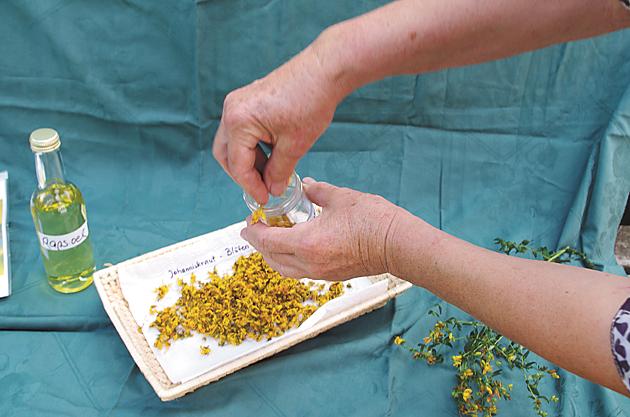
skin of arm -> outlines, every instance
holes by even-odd
[[[592,270],[540,261],[528,260],[501,254],[477,247],[439,230],[381,197],[304,179],[306,193],[311,200],[323,208],[322,214],[313,220],[299,224],[290,229],[270,227],[257,223],[244,228],[241,235],[260,251],[270,266],[286,276],[339,280],[388,272],[426,289],[444,300],[457,306],[497,331],[569,371],[628,396],[615,367],[610,345],[610,331],[613,318],[619,308],[630,295],[630,282],[625,278]]]
[[[399,217],[388,238],[387,251],[388,264],[393,274],[425,288],[439,297],[457,306],[497,331],[569,371],[628,396],[616,369],[611,351],[610,336],[612,320],[619,308],[630,295],[630,283],[623,277],[582,268],[514,257],[480,248],[433,228],[407,212]]]
[[[368,83],[393,75],[420,73],[490,61],[564,42],[591,37],[621,29],[630,26],[630,14],[617,0],[582,0],[560,1],[534,0],[525,2],[517,0],[451,0],[399,0],[366,14],[330,27],[313,44],[323,68],[349,92]]]
[[[630,13],[616,0],[567,0],[561,1],[539,0],[399,0],[353,19],[334,25],[323,31],[315,41],[292,59],[263,78],[228,94],[224,102],[222,118],[213,143],[213,155],[228,174],[260,203],[266,203],[269,192],[278,196],[286,187],[287,181],[296,164],[329,125],[338,104],[351,92],[368,83],[393,75],[418,73],[477,63],[509,56],[557,43],[594,36],[630,26]],[[272,155],[261,176],[254,167],[256,143],[263,140],[273,147]]]

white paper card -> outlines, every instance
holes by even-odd
[[[216,267],[219,274],[230,272],[234,262],[239,256],[251,254],[255,250],[240,237],[240,230],[245,227],[245,222],[241,222],[192,240],[192,244],[179,247],[155,257],[149,256],[141,262],[126,262],[119,265],[118,274],[121,289],[135,320],[141,328],[148,343],[166,374],[173,383],[186,382],[200,375],[271,344],[276,343],[293,334],[305,331],[320,321],[351,307],[357,303],[387,291],[387,280],[373,282],[368,278],[356,278],[350,281],[352,288],[345,288],[344,294],[321,307],[298,328],[287,331],[284,335],[271,340],[258,342],[248,339],[238,346],[225,345],[220,347],[214,339],[208,337],[205,341],[197,333],[192,337],[178,340],[167,349],[158,350],[153,345],[159,331],[149,326],[155,318],[149,312],[151,305],[157,305],[158,310],[174,304],[179,296],[177,289],[177,277],[188,281],[190,274],[194,272],[198,281],[207,281],[207,273]],[[164,284],[169,285],[170,290],[163,299],[157,302],[154,290]],[[210,347],[211,353],[206,356],[200,354],[199,349],[202,344]]]
[[[0,298],[9,296],[11,292],[11,282],[8,233],[8,173],[5,171],[0,172]]]
[[[61,235],[48,235],[43,233],[37,232],[41,248],[46,251],[62,251],[72,249],[82,244],[89,236],[88,222],[86,221],[75,230],[69,233]]]

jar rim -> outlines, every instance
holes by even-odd
[[[289,182],[287,188],[283,194],[277,197],[270,195],[270,201],[278,200],[273,204],[269,206],[269,202],[264,206],[263,211],[267,216],[277,216],[285,214],[293,209],[299,202],[303,192],[302,182],[296,172],[294,171],[289,179]],[[243,198],[249,209],[253,212],[259,208],[260,206],[255,199],[245,192],[243,192]],[[288,190],[292,190],[290,194],[286,194]]]

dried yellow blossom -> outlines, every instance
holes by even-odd
[[[206,356],[204,355],[208,355],[211,351],[211,350],[208,345],[203,345],[201,346],[200,347],[200,354]]]
[[[279,216],[272,216],[267,218],[266,223],[268,226],[275,227],[290,227],[294,226],[294,223],[289,219],[287,215],[281,215]]]
[[[396,336],[394,340],[394,344],[399,345],[401,345],[405,343],[405,339],[399,336]]]
[[[168,293],[169,289],[169,286],[167,285],[163,285],[155,289],[156,297],[158,301],[164,298],[164,296]]]
[[[266,219],[266,215],[264,211],[264,206],[260,205],[252,214],[251,220],[251,224],[254,224],[260,221],[261,221],[266,224],[267,217]]]
[[[294,222],[290,220],[286,214],[275,216],[267,216],[264,210],[264,205],[260,205],[252,214],[251,219],[251,224],[256,224],[254,223],[261,222],[272,227],[290,227],[294,226]]]
[[[320,305],[343,294],[343,285],[339,282],[331,284],[327,290],[313,290],[306,284],[294,279],[284,277],[269,267],[260,253],[254,253],[246,257],[241,256],[235,263],[231,274],[220,276],[215,272],[209,273],[210,282],[197,282],[193,279],[187,284],[180,285],[180,297],[173,305],[160,310],[151,326],[160,331],[154,344],[158,349],[169,346],[174,340],[192,336],[193,332],[216,339],[220,345],[229,344],[238,345],[248,338],[258,341],[279,336],[288,330],[298,326],[315,312]]]

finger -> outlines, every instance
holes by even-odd
[[[252,225],[249,225],[241,231],[241,237],[246,240],[256,249],[263,254],[267,254],[273,252],[278,253],[293,254],[295,246],[293,242],[299,241],[300,232],[290,228],[270,227],[260,223],[256,223]]]
[[[220,123],[214,138],[212,148],[212,152],[214,157],[224,170],[228,173],[227,164],[227,139],[223,123]]]
[[[289,147],[293,144],[284,138],[283,140],[278,140],[277,144],[273,147],[270,158],[265,167],[264,179],[267,187],[272,195],[278,196],[282,194],[287,187],[289,179],[294,170],[299,159],[303,154],[297,153]]]
[[[283,276],[298,279],[306,277],[307,274],[296,257],[292,255],[281,253],[268,253],[264,258],[271,268],[278,272]]]
[[[339,188],[325,182],[318,182],[314,181],[312,182],[306,182],[304,185],[304,190],[306,194],[310,201],[321,207],[326,207],[330,205],[333,199],[335,194],[339,189]]]
[[[229,173],[240,186],[260,204],[266,204],[268,200],[268,191],[259,173],[255,168],[255,162],[256,156],[255,145],[251,148],[234,141],[229,141],[227,147],[227,164]]]

